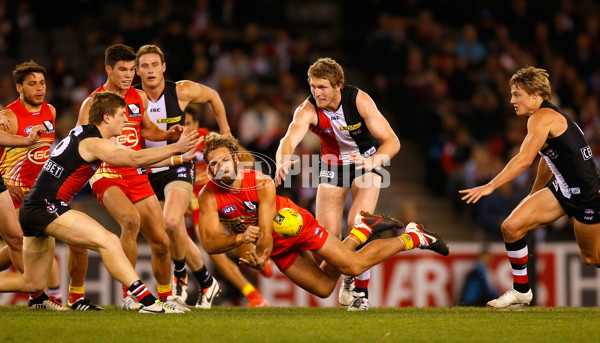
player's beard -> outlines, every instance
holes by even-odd
[[[37,100],[35,96],[36,95],[25,95],[22,100],[30,106],[35,107],[42,105],[44,101],[44,98],[41,99],[43,100]]]
[[[218,173],[215,175],[213,174],[214,179],[225,186],[231,186],[235,181],[237,177],[237,169],[238,165],[237,162],[233,161],[233,169],[231,172],[227,173]]]

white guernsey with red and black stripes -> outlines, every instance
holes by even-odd
[[[341,103],[338,109],[333,112],[323,109],[317,107],[316,102],[313,96],[309,96],[308,101],[311,102],[316,109],[318,118],[318,122],[316,126],[311,125],[310,129],[319,137],[321,144],[321,158],[322,162],[332,165],[344,165],[353,164],[350,153],[362,154],[366,157],[373,155],[379,147],[379,143],[370,132],[363,118],[358,111],[356,104],[356,99],[359,89],[353,86],[343,86],[341,90]]]

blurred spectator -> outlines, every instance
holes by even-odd
[[[479,255],[472,270],[468,273],[460,295],[459,304],[463,306],[485,306],[488,301],[496,298],[500,295],[498,291],[491,283],[489,265],[491,258],[490,252],[485,247]]]

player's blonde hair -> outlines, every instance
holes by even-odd
[[[234,137],[229,135],[225,135],[219,134],[215,132],[212,132],[205,136],[205,145],[202,150],[205,162],[209,164],[208,155],[209,153],[219,148],[225,147],[234,155],[236,154],[239,148],[239,141]]]
[[[512,76],[509,82],[510,87],[514,86],[525,91],[525,92],[530,95],[538,93],[544,100],[551,100],[551,87],[549,79],[549,75],[544,69],[528,66],[520,69]]]
[[[161,62],[161,63],[165,64],[165,59],[164,54],[161,49],[157,46],[155,45],[150,44],[140,47],[136,53],[136,63],[135,61],[136,66],[139,66],[139,60],[142,55],[147,54],[156,54],[160,56]]]
[[[118,94],[110,91],[103,91],[101,92],[97,92],[93,94],[90,104],[89,115],[89,123],[96,125],[99,125],[103,120],[105,114],[114,117],[118,109],[125,107],[126,103],[125,99]]]
[[[320,58],[314,63],[309,67],[308,71],[309,83],[311,78],[321,78],[329,80],[332,86],[343,85],[345,80],[343,68],[333,59],[328,57],[326,58]]]

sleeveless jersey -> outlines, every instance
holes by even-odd
[[[212,179],[205,185],[214,193],[216,199],[220,221],[234,234],[243,233],[249,225],[258,226],[258,195],[256,191],[256,170],[243,169],[238,171],[242,177],[242,185],[239,189],[233,190],[223,187]],[[293,209],[300,210],[300,207],[287,198],[276,195],[276,204],[277,210],[288,207]]]
[[[144,113],[144,108],[142,99],[138,92],[135,88],[130,87],[125,94],[127,121],[120,135],[116,137],[116,142],[120,145],[136,151],[143,148],[143,144],[140,133],[140,127]],[[127,175],[137,175],[141,173],[141,169],[130,167],[114,166],[103,162],[97,172],[97,174],[91,181],[93,184],[94,179],[103,177],[112,178],[122,178]],[[106,91],[102,85],[88,96],[90,97],[97,92]]]
[[[86,162],[80,155],[78,150],[80,142],[85,139],[95,137],[102,138],[101,134],[96,126],[91,124],[78,126],[71,130],[68,136],[58,143],[50,155],[32,188],[32,190],[26,195],[26,199],[54,198],[69,202],[72,198],[85,184],[98,168],[100,161],[91,162]]]
[[[39,141],[30,146],[20,147],[4,147],[0,148],[0,172],[7,185],[21,187],[23,191],[27,192],[34,183],[44,164],[48,158],[50,148],[55,138],[54,118],[50,106],[44,101],[39,112],[29,112],[22,103],[20,99],[18,99],[5,108],[14,111],[17,121],[17,130],[16,135],[24,136],[28,136],[33,126],[43,124],[46,128],[47,132],[40,136]]]
[[[576,199],[584,201],[589,199],[593,199],[600,191],[600,178],[597,167],[594,161],[591,149],[584,137],[583,133],[576,123],[557,107],[548,101],[544,101],[540,108],[549,108],[561,114],[566,120],[568,124],[567,130],[558,137],[548,138],[539,153],[545,160],[553,174],[563,196],[569,199]]]
[[[378,141],[372,135],[366,125],[356,106],[356,99],[359,89],[353,86],[343,86],[341,90],[341,103],[338,109],[334,113],[317,107],[316,102],[313,96],[309,96],[307,100],[315,106],[318,118],[318,122],[316,126],[310,126],[311,131],[318,135],[321,143],[321,158],[322,162],[332,165],[337,165],[352,164],[350,152],[361,154],[367,157],[375,154],[380,145]]]
[[[176,87],[176,82],[165,80],[165,87],[162,93],[156,102],[152,102],[149,98],[148,103],[147,113],[151,121],[157,125],[158,127],[167,131],[176,124],[185,125],[185,114],[181,109],[178,102]],[[156,141],[144,140],[145,147],[150,148],[161,147],[175,142],[161,141]],[[168,170],[170,167],[151,168],[152,173]],[[141,85],[135,85],[137,89],[143,90]],[[172,168],[176,169],[177,167]]]

